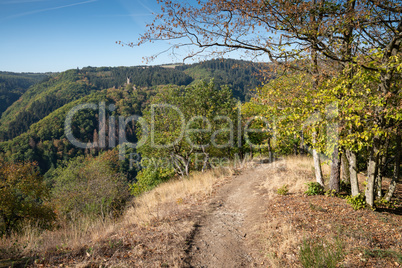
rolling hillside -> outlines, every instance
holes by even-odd
[[[259,64],[247,61],[228,59],[224,60],[220,59],[216,59],[194,64],[177,66],[175,68],[183,71],[195,80],[200,80],[198,79],[207,80],[214,79],[215,85],[222,85],[229,84],[235,97],[242,101],[245,101],[250,99],[252,95],[252,90],[261,85],[261,69],[263,66]]]
[[[20,73],[4,72],[0,72],[0,117],[5,110],[23,95],[23,94],[28,88],[34,84],[39,82],[48,76],[48,74],[30,73]]]
[[[96,68],[89,67],[79,70],[69,70],[51,77],[31,87],[22,95],[20,99],[12,104],[3,114],[0,120],[0,140],[8,140],[16,137],[28,130],[33,123],[37,122],[55,110],[70,102],[97,91],[109,88],[116,88],[124,86],[128,77],[132,81],[134,85],[150,87],[165,84],[172,84],[185,85],[193,81],[190,77],[181,72],[157,67],[148,68],[144,69],[140,67]]]
[[[138,66],[134,67],[86,67],[79,70],[72,69],[58,74],[54,74],[41,82],[32,86],[1,115],[0,122],[0,141],[10,140],[26,132],[32,124],[37,122],[65,104],[97,91],[110,88],[118,88],[125,87],[128,79],[131,84],[136,87],[154,88],[160,85],[172,84],[182,86],[188,85],[196,81],[213,79],[217,88],[227,84],[233,91],[233,95],[238,99],[243,101],[250,98],[251,94],[250,90],[261,84],[257,77],[258,71],[258,66],[249,62],[234,60],[213,60],[205,62],[189,65],[175,66],[175,68],[165,68],[157,66],[151,67]]]

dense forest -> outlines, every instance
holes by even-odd
[[[80,70],[70,70],[56,75],[50,76],[45,80],[31,87],[18,101],[13,103],[4,113],[0,119],[0,141],[12,139],[27,131],[32,124],[40,120],[55,110],[72,101],[96,91],[111,88],[125,87],[128,78],[134,86],[140,88],[154,88],[159,85],[173,84],[178,85],[188,85],[195,80],[203,79],[208,81],[213,78],[217,86],[227,84],[232,86],[235,97],[241,100],[250,97],[250,91],[261,82],[258,78],[259,72],[255,64],[253,68],[251,63],[235,60],[224,60],[220,65],[219,60],[175,68],[151,67],[98,67],[87,67]]]
[[[48,74],[23,73],[0,72],[0,117],[5,110],[13,103],[20,98],[27,89],[32,85],[42,80],[48,76]]]
[[[261,84],[262,79],[269,79],[273,76],[264,74],[263,70],[268,69],[267,66],[247,61],[234,60],[230,59],[223,60],[219,59],[216,59],[193,64],[177,66],[176,69],[183,71],[194,79],[201,79],[208,80],[213,78],[216,85],[231,85],[234,97],[242,101],[249,100],[252,95],[252,90]]]

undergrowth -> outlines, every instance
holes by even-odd
[[[289,191],[289,186],[286,184],[281,187],[277,189],[277,194],[282,195],[287,195]]]
[[[347,203],[351,205],[355,211],[356,210],[357,210],[365,208],[366,206],[365,196],[363,194],[359,193],[358,195],[354,196],[348,196],[346,197]]]
[[[307,184],[308,188],[306,192],[305,193],[306,195],[311,196],[316,195],[320,195],[324,194],[324,187],[318,183],[316,182],[310,182],[308,183]]]
[[[335,239],[334,243],[329,243],[328,241],[319,239],[311,240],[313,239],[304,239],[302,245],[300,249],[299,256],[300,261],[304,267],[315,267],[319,268],[324,267],[329,268],[336,267],[338,263],[342,260],[344,255],[343,250],[343,244],[339,239]]]

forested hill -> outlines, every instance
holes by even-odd
[[[102,102],[115,104],[116,108],[114,112],[107,111],[107,120],[112,116],[127,116],[141,114],[141,111],[154,93],[152,89],[141,88],[129,91],[124,88],[115,89],[111,88],[97,91],[66,104],[49,114],[38,122],[32,124],[27,131],[9,141],[0,142],[0,159],[3,152],[6,159],[13,161],[28,161],[38,163],[41,171],[45,172],[56,167],[59,161],[68,160],[81,155],[89,153],[84,150],[77,148],[67,140],[64,125],[66,117],[68,112],[77,105],[89,103],[96,104]],[[96,140],[97,132],[99,124],[96,111],[86,109],[75,114],[72,130],[75,137],[82,142]],[[135,140],[134,129],[134,125],[128,124],[126,131],[126,138],[130,140]],[[114,135],[118,138],[118,134],[109,133],[109,129],[107,129],[107,136]],[[92,149],[90,153],[98,153]]]
[[[4,111],[14,102],[19,99],[24,92],[32,85],[39,82],[49,75],[48,74],[34,73],[20,73],[4,72],[0,72],[0,117]]]
[[[70,102],[97,91],[114,87],[118,88],[124,86],[128,78],[136,85],[143,87],[151,87],[164,84],[172,84],[185,85],[192,82],[192,78],[180,71],[158,67],[145,68],[141,67],[95,68],[91,67],[87,67],[80,70],[70,70],[54,75],[43,81],[29,88],[22,96],[19,100],[15,102],[5,111],[0,120],[0,139],[7,140],[14,138],[28,130],[31,125],[43,118],[55,110]]]
[[[250,99],[252,95],[251,90],[262,84],[260,78],[262,65],[260,64],[254,63],[247,61],[228,59],[223,60],[221,59],[216,59],[194,64],[177,66],[175,68],[179,70],[182,70],[196,80],[199,79],[208,80],[213,78],[216,85],[222,85],[226,84],[230,85],[234,96],[242,101],[245,101]]]
[[[103,89],[125,87],[128,79],[132,85],[141,88],[154,88],[160,85],[172,84],[182,86],[200,80],[208,81],[213,78],[217,87],[226,84],[233,90],[233,95],[240,100],[244,100],[250,98],[250,89],[254,88],[261,83],[256,76],[258,72],[257,65],[249,62],[234,60],[214,60],[190,65],[177,66],[173,68],[166,68],[159,66],[147,67],[143,66],[129,67],[87,67],[80,69],[74,69],[49,76],[44,80],[30,87],[24,94],[16,95],[11,100],[15,102],[3,113],[0,119],[0,140],[10,140],[26,132],[33,123],[37,122],[65,104]]]

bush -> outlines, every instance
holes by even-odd
[[[378,206],[389,208],[396,208],[397,203],[395,200],[394,202],[388,201],[384,198],[382,198],[375,200],[374,203],[377,207]]]
[[[334,197],[338,197],[339,195],[339,193],[335,190],[328,189],[328,190],[323,193],[327,196]]]
[[[150,167],[144,169],[139,172],[136,178],[137,182],[130,184],[130,191],[132,195],[137,196],[144,192],[148,191],[152,189],[161,183],[166,181],[173,177],[175,173],[173,169],[169,168],[154,167]]]
[[[306,195],[311,196],[316,195],[320,195],[324,194],[324,187],[317,182],[309,182],[311,183],[307,183],[308,188],[306,192],[305,193]]]
[[[359,194],[353,197],[354,196],[348,196],[346,197],[347,203],[351,205],[352,206],[354,210],[358,210],[366,207],[366,203],[364,194],[360,193]]]
[[[43,182],[42,178],[37,170],[36,164],[28,163],[8,163],[0,161],[0,236],[14,232],[19,230],[26,222],[44,228],[50,228],[55,218],[55,214],[52,208],[47,201],[49,201],[49,190]]]
[[[287,195],[289,191],[288,186],[286,183],[285,185],[284,185],[280,188],[277,189],[277,194],[282,195]]]
[[[105,217],[112,214],[114,216],[118,215],[123,208],[129,196],[128,187],[125,176],[119,172],[119,165],[117,151],[108,151],[96,157],[87,156],[86,158],[80,157],[70,161],[66,167],[62,168],[61,167],[55,170],[56,175],[54,188],[52,192],[54,202],[60,215],[69,219],[75,219],[84,215],[92,218]]]
[[[315,267],[319,268],[324,267],[329,268],[336,267],[338,263],[342,260],[343,256],[343,246],[339,239],[336,239],[334,244],[331,244],[324,240],[308,240],[304,239],[301,248],[300,246],[299,258],[304,268],[305,267]]]

